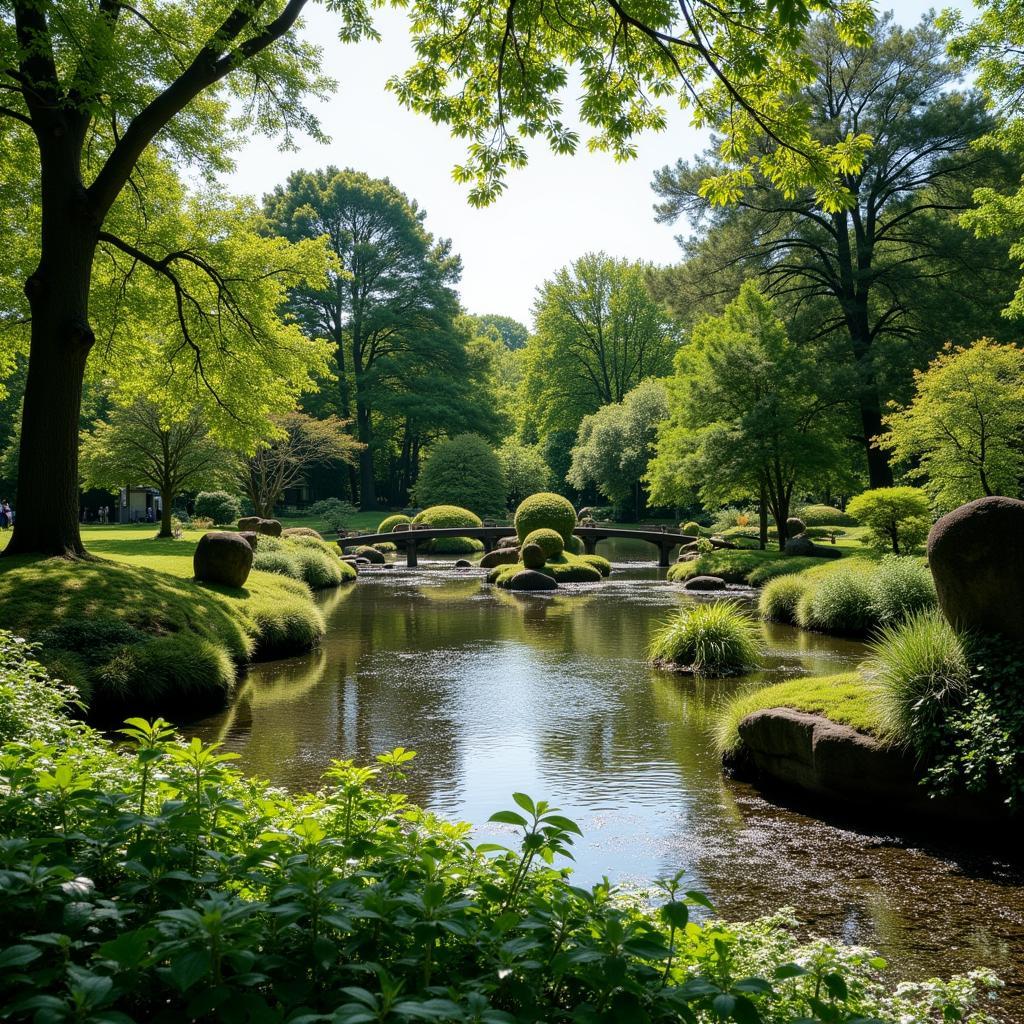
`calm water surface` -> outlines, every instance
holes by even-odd
[[[494,838],[496,826],[482,825],[493,811],[509,806],[514,789],[549,800],[578,822],[586,835],[576,846],[576,879],[585,884],[601,877],[636,886],[685,867],[693,886],[705,889],[724,918],[744,919],[790,905],[811,932],[882,950],[901,977],[922,977],[980,966],[994,967],[1010,986],[1002,1003],[1004,1019],[1024,1021],[1024,871],[1004,857],[828,824],[769,802],[748,785],[724,777],[706,731],[717,701],[755,679],[700,683],[646,666],[643,653],[650,628],[689,598],[652,566],[622,561],[604,585],[550,596],[511,594],[485,586],[482,572],[456,572],[449,563],[421,561],[419,569],[394,568],[363,573],[358,583],[323,597],[329,636],[316,654],[258,666],[250,672],[232,707],[191,731],[241,754],[243,769],[291,789],[314,787],[331,758],[369,759],[399,745],[419,752],[406,786],[412,799],[445,815],[476,824],[479,838]],[[765,624],[770,655],[763,679],[849,670],[864,655],[861,645]],[[625,543],[607,552],[614,558],[651,557]]]

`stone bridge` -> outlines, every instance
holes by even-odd
[[[469,537],[481,540],[486,552],[492,551],[502,537],[516,535],[514,526],[497,526],[438,528],[417,526],[408,530],[386,533],[339,535],[338,543],[344,548],[388,542],[396,544],[400,550],[404,549],[408,567],[417,566],[417,547],[431,540],[447,537]],[[667,567],[670,563],[671,553],[675,547],[696,541],[697,537],[660,527],[633,529],[596,525],[577,527],[573,532],[582,539],[587,553],[594,554],[599,541],[612,538],[620,538],[646,541],[658,549],[660,567]]]

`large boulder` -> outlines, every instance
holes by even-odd
[[[507,589],[515,591],[547,591],[557,589],[558,585],[553,578],[541,572],[527,569],[516,573],[507,585]]]
[[[814,544],[812,540],[804,533],[794,537],[789,537],[786,541],[783,554],[787,556],[806,557],[835,558],[841,557],[842,551],[835,547],[828,547]]]
[[[517,548],[513,547],[499,548],[484,555],[478,564],[482,568],[490,569],[500,565],[515,564],[519,561],[519,553]]]
[[[238,536],[242,537],[251,548],[254,553],[257,551],[258,545],[258,535],[255,531],[248,530],[244,531],[239,531]]]
[[[219,584],[236,588],[243,586],[251,570],[254,556],[253,549],[245,539],[237,533],[225,532],[209,532],[200,538],[193,556],[194,576],[197,581]]]
[[[524,544],[521,550],[521,557],[524,565],[527,569],[534,570],[538,570],[543,568],[547,560],[543,550],[537,544]]]
[[[693,577],[685,581],[683,585],[684,589],[690,591],[718,591],[726,589],[726,584],[725,580],[719,577],[706,575]]]
[[[366,560],[369,564],[382,565],[386,563],[386,558],[384,554],[372,546],[364,545],[355,548],[354,553],[358,559]]]
[[[243,517],[238,519],[238,530],[244,532],[248,531],[255,532],[260,521],[261,521],[261,517],[257,516],[252,516],[250,517]]]
[[[935,582],[939,604],[947,619],[959,629],[972,629],[982,633],[999,634],[1016,642],[1024,641],[1024,501],[994,495],[969,502],[939,519],[930,532],[927,544],[928,559]]]
[[[282,534],[282,525],[278,520],[272,519],[264,519],[260,518],[255,527],[255,531],[260,534],[273,537],[280,537]]]

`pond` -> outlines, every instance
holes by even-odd
[[[738,921],[789,906],[810,932],[880,949],[900,977],[924,977],[983,966],[993,967],[1010,985],[1001,1006],[1024,1017],[1024,870],[998,857],[830,824],[769,802],[750,786],[724,776],[706,730],[718,700],[755,679],[699,682],[650,668],[643,657],[649,630],[682,602],[693,600],[651,563],[620,561],[604,585],[551,595],[516,595],[487,586],[480,571],[458,571],[449,562],[421,560],[421,565],[366,571],[357,584],[322,597],[329,632],[321,649],[312,655],[253,667],[229,710],[189,730],[240,754],[244,770],[289,788],[314,788],[330,759],[353,758],[364,763],[398,745],[418,751],[406,787],[412,799],[450,818],[472,822],[481,841],[510,838],[484,823],[519,790],[559,805],[585,832],[576,847],[576,880],[586,885],[605,876],[624,885],[641,885],[685,867],[690,886],[707,891],[721,916]],[[852,668],[864,654],[859,644],[766,623],[769,681],[800,672],[823,674]],[[611,558],[650,557],[650,549],[621,542],[601,546]]]

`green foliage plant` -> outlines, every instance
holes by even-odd
[[[378,525],[376,533],[387,533],[394,532],[396,526],[403,525],[411,525],[413,521],[412,517],[402,514],[395,514],[387,517]]]
[[[425,461],[415,487],[416,500],[423,505],[454,505],[467,508],[482,516],[496,516],[505,513],[507,485],[499,458],[485,439],[478,434],[466,433],[441,441],[432,448]]]
[[[865,541],[881,551],[891,551],[894,555],[911,554],[921,546],[926,538],[933,521],[930,504],[926,492],[919,488],[901,486],[879,488],[866,491],[852,499],[847,506],[849,514],[871,531]]]
[[[563,496],[550,492],[541,492],[532,495],[522,501],[515,512],[514,523],[517,535],[522,543],[531,532],[540,529],[552,529],[560,535],[565,545],[569,545],[577,520],[576,511],[571,502]]]
[[[688,522],[681,524],[681,531],[685,534],[693,536],[697,536],[701,533],[702,529],[701,525],[695,521],[688,521]]]
[[[768,581],[760,592],[758,600],[758,610],[761,617],[766,620],[789,624],[797,624],[797,607],[811,584],[799,574],[791,574],[777,577]]]
[[[658,882],[658,905],[628,898],[605,880],[588,887],[573,884],[564,867],[581,835],[577,825],[552,805],[519,792],[490,819],[509,838],[474,846],[467,825],[450,823],[411,804],[401,793],[415,754],[399,747],[366,764],[332,761],[316,794],[287,794],[241,775],[220,745],[178,739],[166,722],[132,718],[117,745],[66,717],[38,688],[21,684],[39,671],[24,660],[0,663],[0,683],[25,705],[11,719],[26,723],[0,750],[0,875],[5,893],[0,940],[7,969],[0,974],[1,1005],[58,1021],[115,1022],[203,1018],[232,1022],[319,1017],[355,1024],[391,1020],[475,1021],[486,1024],[552,1020],[605,1006],[619,1019],[639,1012],[655,1024],[684,1020],[770,1021],[866,1018],[922,1024],[934,1019],[935,991],[908,994],[883,980],[884,961],[858,950],[798,937],[794,921],[783,914],[736,926],[708,917],[709,900],[675,875]],[[952,979],[940,1006],[950,1020],[970,1014],[996,982],[987,973]]]
[[[562,536],[555,529],[541,528],[530,532],[522,541],[524,547],[532,544],[538,546],[544,554],[545,558],[553,558],[561,554],[565,547]]]
[[[307,511],[310,516],[323,522],[328,531],[344,530],[348,527],[352,519],[359,511],[351,502],[335,497],[318,500],[310,505]]]
[[[823,526],[852,526],[857,525],[857,521],[850,515],[835,507],[823,504],[811,504],[798,507],[796,513],[805,523],[808,527]]]
[[[217,525],[224,525],[234,523],[241,515],[241,504],[237,496],[225,491],[214,491],[210,492],[200,492],[195,499],[195,516],[209,518]]]
[[[607,577],[611,574],[612,566],[610,561],[602,556],[595,554],[583,554],[578,556],[580,561],[595,568],[600,572],[602,577]]]
[[[596,583],[601,581],[602,575],[600,569],[568,551],[564,551],[559,555],[545,560],[540,570],[552,577],[560,584]],[[528,568],[524,561],[517,564],[496,566],[488,573],[488,582],[503,587],[507,587],[516,573]]]
[[[439,528],[476,527],[482,526],[482,520],[476,514],[465,508],[449,505],[439,505],[425,508],[413,518],[413,524]],[[435,553],[472,554],[483,550],[483,544],[475,538],[453,536],[434,539],[425,545],[425,549]]]
[[[762,587],[770,581],[783,576],[798,574],[810,569],[821,568],[822,559],[816,557],[788,556],[763,562],[751,570],[746,577],[746,582],[753,587]]]
[[[869,569],[852,563],[839,570],[823,574],[807,587],[798,602],[796,610],[796,623],[803,628],[837,635],[864,636],[878,623],[874,609],[875,592]]]
[[[764,647],[757,622],[735,601],[717,601],[706,604],[694,604],[681,609],[655,631],[649,643],[648,654],[655,663],[679,671],[687,671],[699,676],[718,677],[751,671],[761,664]]]

